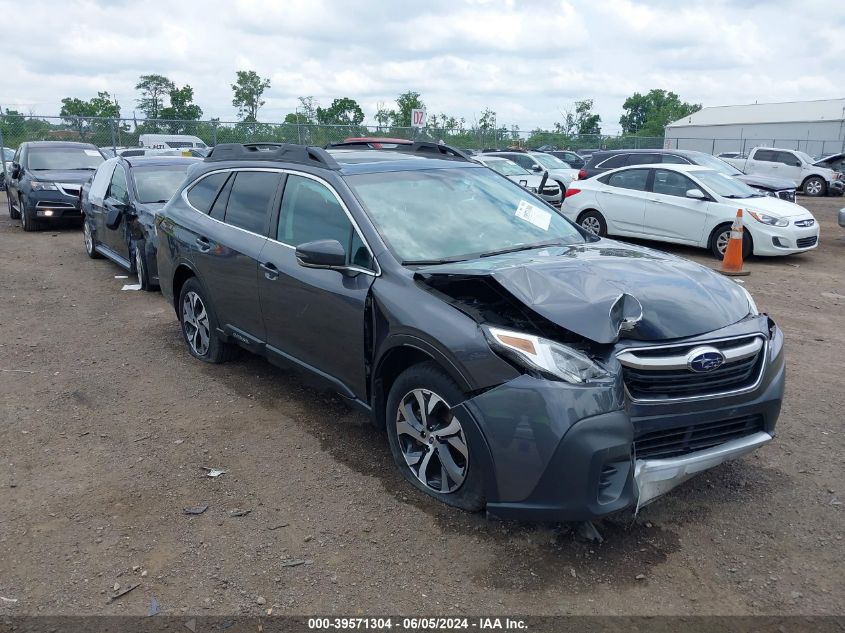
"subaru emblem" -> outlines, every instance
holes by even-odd
[[[704,373],[713,371],[722,366],[725,361],[724,355],[717,349],[713,347],[706,346],[693,349],[687,356],[687,365],[690,370],[697,373]]]

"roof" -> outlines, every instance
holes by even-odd
[[[691,126],[798,122],[841,121],[845,118],[845,98],[820,100],[705,107],[699,111],[667,125],[667,128],[673,128]]]
[[[130,156],[129,157],[117,156],[132,167],[157,165],[161,166],[166,165],[175,165],[190,164],[202,162],[201,158],[194,157],[174,156]]]
[[[332,149],[328,152],[337,162],[341,167],[340,172],[345,175],[349,175],[366,173],[461,167],[481,168],[479,164],[473,161],[467,161],[446,157],[441,158],[428,154],[410,154],[404,151],[386,150],[377,150]]]
[[[25,143],[31,147],[62,147],[73,148],[94,149],[98,149],[96,146],[90,143],[63,141],[29,141]]]

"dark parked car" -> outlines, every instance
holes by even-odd
[[[652,149],[650,150],[613,150],[596,152],[588,159],[586,165],[580,170],[578,178],[583,179],[603,173],[611,169],[632,165],[665,163],[701,165],[733,177],[766,195],[796,202],[796,187],[792,181],[763,175],[749,175],[720,159],[704,152],[688,150],[672,150]]]
[[[204,362],[222,362],[236,345],[301,371],[332,387],[386,430],[393,457],[407,481],[445,503],[502,517],[548,520],[583,520],[642,505],[696,473],[751,451],[772,439],[784,389],[783,334],[767,315],[759,314],[749,293],[733,281],[695,263],[674,256],[589,235],[504,176],[457,155],[435,154],[431,144],[416,144],[401,150],[325,150],[313,147],[221,145],[195,170],[157,218],[159,275],[163,294],[176,310],[188,352]]]
[[[585,159],[574,151],[562,150],[556,150],[544,152],[554,156],[570,165],[571,168],[576,169],[581,169],[585,164]]]
[[[125,158],[120,156],[105,161],[96,171],[91,181],[85,184],[82,192],[83,230],[85,250],[91,258],[104,256],[136,275],[143,290],[151,290],[158,286],[156,251],[157,242],[154,229],[155,215],[173,195],[184,181],[189,167],[202,161],[195,158],[171,157],[137,157]]]
[[[3,160],[0,164],[0,191],[6,191],[6,186],[5,178],[6,176],[6,170],[11,168],[14,155],[14,150],[7,147],[0,148],[3,155]]]
[[[83,184],[105,159],[97,147],[91,144],[65,142],[42,141],[22,143],[15,153],[7,185],[7,201],[10,218],[20,218],[25,231],[38,231],[44,222],[57,219],[81,219],[80,202],[80,191]]]

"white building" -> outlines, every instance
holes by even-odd
[[[845,98],[836,99],[708,107],[680,120],[671,123],[666,127],[665,136],[666,147],[700,150],[715,154],[730,151],[747,151],[756,146],[767,146],[802,150],[811,155],[836,153],[845,151]]]

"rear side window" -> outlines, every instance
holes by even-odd
[[[229,196],[224,219],[224,223],[255,233],[264,234],[269,205],[275,193],[280,177],[279,173],[269,172],[260,172],[242,171],[236,173]]]
[[[628,155],[626,154],[620,154],[611,157],[597,165],[598,168],[605,169],[611,169],[624,166],[626,163]]]
[[[337,240],[348,250],[352,225],[344,210],[332,192],[323,184],[301,176],[289,175],[286,183],[277,233],[277,241],[294,246],[317,240]]]
[[[660,163],[662,158],[660,154],[645,153],[641,154],[637,153],[638,154],[630,154],[628,158],[627,164],[632,165],[649,164]]]
[[[648,170],[644,169],[633,169],[631,170],[624,170],[610,175],[607,181],[608,186],[618,187],[627,189],[645,191],[648,177]]]
[[[204,177],[189,189],[187,196],[188,200],[193,207],[204,213],[208,213],[210,210],[218,193],[226,180],[229,172],[220,172]]]
[[[686,160],[686,159],[676,155],[668,154],[662,154],[662,162],[672,164],[690,164],[690,161]]]

